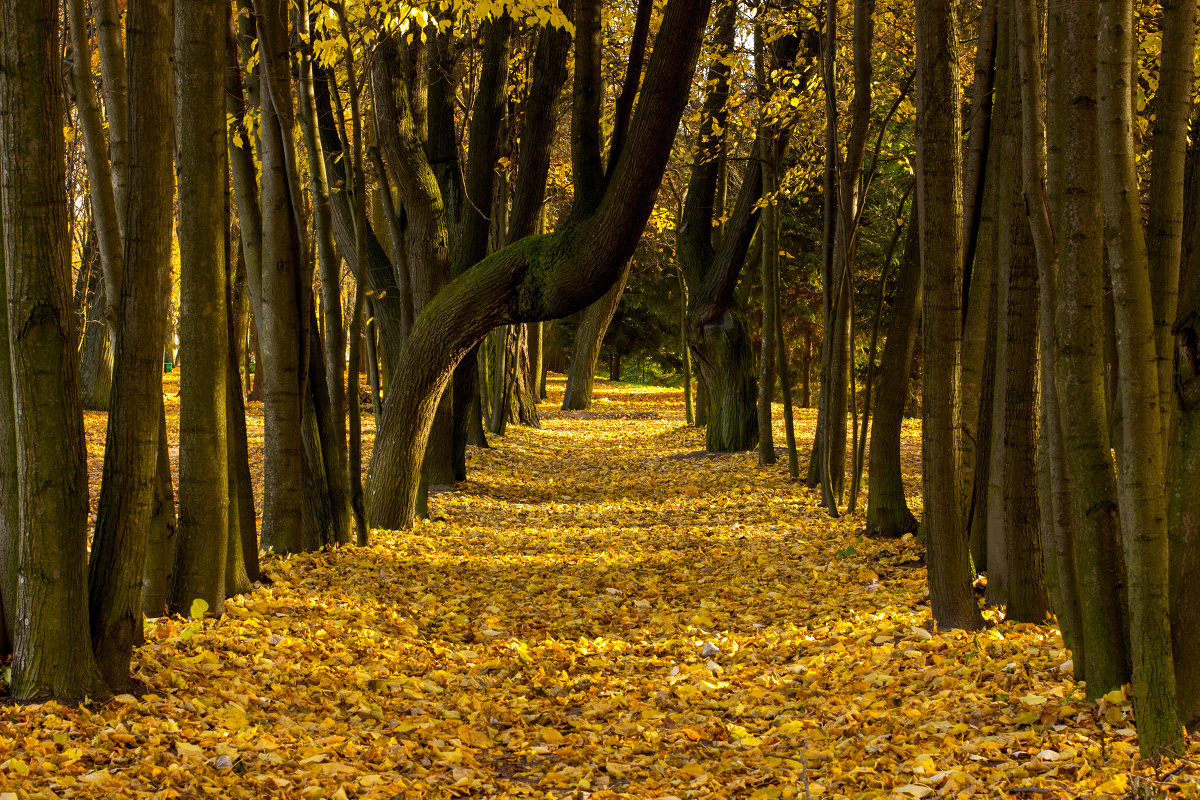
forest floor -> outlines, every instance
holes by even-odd
[[[785,464],[758,468],[755,454],[704,456],[702,432],[684,425],[680,392],[602,383],[592,412],[544,411],[542,430],[516,429],[474,454],[468,483],[431,498],[433,520],[409,532],[378,532],[371,546],[264,561],[272,584],[228,601],[221,619],[151,621],[134,666],[149,693],[71,709],[51,703],[5,708],[0,716],[0,791],[23,797],[435,798],[479,796],[633,798],[923,798],[929,796],[1116,797],[1173,784],[1175,793],[1199,798],[1200,743],[1192,742],[1189,760],[1153,765],[1137,761],[1130,705],[1119,693],[1093,705],[1073,681],[1057,628],[998,623],[979,633],[938,633],[930,621],[920,543],[863,539],[861,516],[828,519],[811,492],[787,480]],[[89,413],[94,497],[98,489],[104,415]],[[916,494],[916,428],[905,433],[911,489]],[[261,454],[261,405],[251,405],[251,445]],[[814,415],[800,411],[802,449],[809,442]],[[556,409],[563,383],[554,381],[547,409]]]

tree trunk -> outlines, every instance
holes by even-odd
[[[116,284],[119,294],[114,377],[96,529],[92,547],[88,582],[92,641],[101,675],[114,690],[129,686],[129,661],[133,646],[141,637],[142,582],[149,527],[153,509],[162,398],[161,376],[167,324],[172,227],[170,215],[162,213],[173,202],[171,48],[173,24],[169,3],[148,0],[130,4],[127,34],[131,49],[128,61],[129,85],[135,88],[128,99],[130,140],[128,149],[130,202],[126,209],[124,265]]]
[[[168,445],[168,435],[164,408],[160,408],[158,442],[156,462],[156,475],[145,563],[142,578],[142,610],[144,615],[150,617],[166,616],[169,571],[173,557],[177,520]]]
[[[827,334],[830,338],[828,380],[821,394],[826,403],[825,436],[822,451],[822,501],[831,515],[837,516],[844,492],[846,452],[846,415],[853,370],[853,280],[857,246],[857,231],[862,200],[859,189],[870,123],[874,0],[855,0],[853,39],[854,63],[854,96],[851,108],[851,128],[840,173],[840,184],[837,191],[831,295],[834,299]]]
[[[203,599],[214,616],[223,614],[230,511],[236,513],[236,495],[231,504],[227,431],[227,382],[230,364],[228,290],[226,251],[228,213],[225,207],[226,163],[224,84],[226,15],[224,9],[206,0],[175,0],[175,53],[180,227],[180,348],[187,363],[180,380],[179,516],[167,606],[174,613],[187,615],[196,599]]]
[[[391,528],[412,526],[416,511],[421,458],[439,398],[449,380],[454,365],[489,331],[501,324],[557,318],[592,303],[614,283],[635,246],[651,210],[684,105],[709,9],[708,0],[668,0],[662,24],[674,35],[657,39],[625,149],[594,215],[569,223],[553,235],[524,238],[493,254],[451,283],[418,317],[393,377],[369,471],[367,507],[374,524]],[[539,292],[525,292],[523,286],[532,276],[541,288]]]
[[[81,366],[81,391],[84,410],[109,411],[113,377],[113,334],[106,318],[108,306],[103,275],[98,259],[87,257],[96,250],[88,245],[93,241],[90,232],[84,248],[83,269],[87,270],[84,330],[79,349]]]
[[[783,346],[775,337],[775,316],[778,304],[778,236],[777,213],[772,192],[764,185],[764,204],[760,224],[762,243],[760,262],[760,276],[762,291],[762,318],[759,363],[758,406],[758,428],[759,432],[758,463],[762,466],[776,463],[772,418],[772,404],[775,387],[776,350]],[[755,73],[760,106],[759,111],[759,131],[756,144],[758,157],[762,160],[764,181],[769,177],[774,178],[775,165],[774,140],[765,105],[770,93],[767,77],[761,24],[755,23]]]
[[[1180,717],[1193,733],[1200,724],[1200,583],[1194,579],[1200,569],[1200,520],[1192,500],[1192,488],[1200,484],[1200,342],[1200,217],[1193,205],[1185,208],[1185,217],[1178,315],[1173,330],[1176,342],[1175,370],[1178,413],[1174,432],[1168,503],[1171,631]],[[1192,198],[1200,188],[1200,154],[1194,144],[1187,153],[1185,196]]]
[[[1132,665],[1140,751],[1146,758],[1162,749],[1179,751],[1182,735],[1176,702],[1169,617],[1168,588],[1169,566],[1166,521],[1165,473],[1160,386],[1158,382],[1153,308],[1132,135],[1133,114],[1130,83],[1132,54],[1133,12],[1131,0],[1101,0],[1098,45],[1098,103],[1100,159],[1105,215],[1105,233],[1112,281],[1120,370],[1118,388],[1123,434],[1117,457],[1120,510],[1128,585]]]
[[[976,629],[983,623],[973,592],[968,548],[963,529],[957,470],[960,400],[962,229],[962,193],[959,79],[957,65],[957,24],[954,0],[917,0],[917,111],[918,201],[921,211],[924,311],[923,335],[924,375],[922,443],[923,459],[922,479],[925,508],[923,526],[928,544],[927,558],[931,609],[939,627]]]
[[[13,652],[14,645],[13,638],[17,629],[18,565],[21,530],[19,511],[19,488],[17,439],[12,364],[10,357],[10,335],[8,322],[7,277],[5,263],[4,226],[0,223],[0,655],[7,656]]]
[[[262,317],[259,321],[259,343],[263,361],[265,439],[262,547],[283,554],[305,550],[303,511],[305,496],[304,464],[302,453],[302,414],[307,361],[302,352],[301,292],[308,291],[308,283],[302,280],[300,229],[292,203],[289,162],[293,137],[287,49],[286,8],[277,0],[263,0],[256,5],[263,87],[268,90],[262,104],[261,124],[262,198]]]
[[[897,290],[890,314],[887,335],[880,363],[877,399],[872,423],[868,467],[868,487],[867,530],[879,536],[896,537],[917,530],[917,521],[907,506],[902,477],[900,444],[903,414],[907,398],[921,308],[921,271],[919,217],[915,210],[910,219],[896,284]]]
[[[17,591],[10,687],[16,701],[50,697],[69,702],[108,695],[89,646],[89,614],[86,593],[88,488],[83,420],[78,380],[77,341],[70,309],[70,244],[68,234],[58,4],[44,0],[15,0],[0,5],[0,134],[4,240],[8,326],[5,351],[11,366],[18,496]]]
[[[316,106],[313,88],[313,57],[310,33],[308,2],[303,0],[297,15],[301,37],[307,43],[303,48],[300,70],[298,116],[309,163],[310,186],[313,199],[313,233],[321,284],[321,311],[324,370],[327,377],[326,391],[331,411],[334,437],[330,445],[337,462],[330,467],[332,479],[348,478],[345,368],[346,338],[343,326],[341,292],[341,266],[334,249],[332,207],[325,159],[316,127]],[[359,236],[357,229],[366,225],[365,210],[366,190],[360,175],[355,174],[356,253],[365,256],[365,229]],[[352,120],[361,139],[357,82],[351,79]],[[359,169],[361,140],[356,152],[355,170]],[[349,494],[349,486],[341,486],[341,493]],[[353,60],[348,65],[352,74]],[[354,48],[347,48],[352,57]]]
[[[1185,156],[1192,97],[1197,4],[1186,0],[1167,0],[1161,4],[1161,57],[1154,116],[1146,241],[1154,318],[1160,412],[1163,416],[1164,447],[1175,409],[1174,367],[1175,337],[1172,332],[1179,291],[1184,209]]]
[[[1038,474],[1039,460],[1052,458],[1052,452],[1039,452],[1039,323],[1052,312],[1049,303],[1040,319],[1039,298],[1053,296],[1052,289],[1038,282],[1056,279],[1056,264],[1048,265],[1051,236],[1045,205],[1040,201],[1044,180],[1031,169],[1024,170],[1025,193],[1022,199],[1020,171],[1014,185],[1010,241],[1011,257],[999,259],[1007,265],[1003,295],[1007,308],[1005,319],[1006,378],[1003,423],[1003,514],[1008,574],[1006,619],[1042,624],[1051,612],[1044,568],[1039,493],[1029,492],[1029,476]],[[1004,152],[1015,166],[1042,164],[1045,142],[1042,118],[1041,49],[1035,32],[1031,37],[1028,23],[1032,16],[1027,5],[1018,5],[1013,36],[1019,69],[1012,74],[1014,116],[1025,123]],[[1053,327],[1042,328],[1048,339],[1053,339]],[[1041,504],[1053,501],[1051,496],[1042,495]],[[1054,482],[1054,465],[1050,462],[1051,486]]]
[[[362,339],[365,298],[365,286],[363,281],[355,281],[355,304],[351,320],[349,344],[349,363],[353,366],[348,372],[349,422],[348,463],[351,507],[355,522],[356,542],[360,547],[369,544],[369,526],[365,512],[362,478],[362,450],[361,405],[359,394],[359,379],[357,367]]]
[[[996,127],[1004,127],[1003,110],[997,115],[993,97],[996,81],[1008,72],[1008,62],[1000,58],[997,21],[998,13],[996,0],[987,0],[981,6],[970,119],[970,129],[964,174],[964,319],[962,355],[962,427],[960,463],[962,492],[968,509],[972,508],[971,498],[974,491],[981,401],[985,388],[983,370],[988,347],[994,343],[989,324],[995,280],[994,184],[1000,167],[996,150],[992,146],[997,137]],[[968,529],[973,540],[977,535],[968,516]],[[995,116],[1000,125],[992,125]]]
[[[563,410],[583,410],[591,407],[596,367],[603,339],[619,304],[629,273],[628,264],[620,278],[601,299],[583,311],[575,336],[575,344],[570,362],[562,407]]]
[[[228,375],[226,381],[226,429],[229,512],[228,517],[228,540],[226,548],[225,591],[227,597],[253,591],[252,582],[259,580],[257,528],[249,463],[248,442],[240,365],[242,359],[236,347],[231,345],[227,350]],[[231,266],[233,262],[231,249],[227,249],[228,301],[227,309],[228,319],[227,328],[230,342],[236,342],[235,292]],[[227,185],[226,190],[226,213],[232,223],[232,218]]]

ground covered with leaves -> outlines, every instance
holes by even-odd
[[[917,798],[966,794],[1037,797],[1120,796],[1139,790],[1199,796],[1193,761],[1139,765],[1129,703],[1119,693],[1095,704],[1083,700],[1056,628],[998,623],[980,633],[938,633],[930,623],[920,542],[865,540],[860,517],[826,518],[813,494],[787,480],[785,466],[758,468],[755,454],[705,456],[701,431],[685,426],[679,392],[607,384],[591,412],[544,411],[542,430],[517,429],[474,454],[468,483],[431,499],[432,519],[411,532],[377,532],[371,547],[265,560],[271,584],[227,603],[221,619],[151,621],[134,669],[149,693],[71,709],[54,704],[4,707],[0,723],[0,790],[24,797],[430,798],[488,796],[631,798]],[[88,416],[94,462],[103,440],[103,415]],[[261,448],[261,406],[251,406],[252,445]],[[906,432],[906,448],[915,469],[916,429]],[[813,414],[801,411],[801,429],[811,437]]]

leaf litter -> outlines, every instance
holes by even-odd
[[[51,703],[5,707],[0,723],[0,799],[68,797],[390,798],[515,797],[674,798],[927,798],[967,794],[1041,797],[1200,796],[1200,743],[1179,762],[1138,762],[1130,701],[1118,690],[1096,704],[1085,700],[1056,627],[1000,622],[979,633],[938,632],[931,623],[919,541],[864,539],[859,517],[827,518],[815,494],[787,480],[785,466],[760,468],[753,452],[696,460],[677,457],[702,448],[702,431],[682,425],[682,396],[673,391],[599,383],[594,415],[545,412],[543,430],[515,428],[474,454],[468,482],[431,498],[432,519],[410,532],[376,532],[372,546],[264,560],[271,584],[227,601],[222,618],[150,620],[133,669],[148,691],[74,709]],[[917,428],[905,427],[906,482],[914,493],[919,450]],[[93,471],[102,450],[103,415],[88,415]],[[250,405],[251,446],[261,460],[261,404]],[[814,413],[800,410],[801,447],[810,445]]]

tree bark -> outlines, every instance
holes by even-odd
[[[901,427],[907,396],[921,309],[921,271],[919,217],[915,209],[910,219],[896,284],[897,292],[890,312],[887,335],[880,363],[877,400],[872,423],[868,467],[867,529],[879,537],[898,537],[917,529],[917,520],[907,506],[901,471]]]
[[[205,0],[175,0],[176,136],[178,142],[180,282],[180,346],[185,363],[180,380],[179,516],[167,606],[174,613],[188,615],[195,599],[203,599],[214,616],[223,614],[230,511],[237,513],[229,494],[229,448],[227,438],[227,383],[230,359],[226,245],[228,213],[225,207],[226,161],[224,85],[226,16],[222,7]]]
[[[19,492],[17,439],[12,362],[10,358],[10,335],[8,321],[7,271],[5,265],[4,226],[0,223],[0,655],[10,655],[14,648],[13,638],[17,629],[18,565],[21,528],[19,512]]]
[[[988,327],[995,276],[994,261],[994,233],[988,185],[995,182],[996,158],[991,146],[993,141],[996,79],[1007,71],[1008,65],[999,58],[997,7],[995,0],[985,0],[980,10],[968,144],[964,174],[964,323],[962,352],[962,427],[960,463],[962,490],[968,510],[975,483],[977,438],[981,396],[984,390],[983,365],[988,344],[991,340]]]
[[[583,311],[579,324],[576,329],[575,344],[570,361],[562,406],[562,410],[583,410],[591,407],[596,367],[604,336],[616,311],[627,281],[629,271],[628,264],[617,282],[596,302]]]
[[[129,661],[133,646],[141,637],[142,582],[148,534],[153,508],[162,399],[161,377],[168,311],[172,221],[163,211],[173,202],[171,48],[173,26],[169,3],[148,0],[130,5],[127,34],[131,50],[127,64],[132,95],[128,98],[129,121],[128,176],[129,200],[124,212],[124,267],[114,281],[119,293],[113,391],[110,406],[99,508],[89,567],[89,598],[92,641],[101,675],[114,690],[129,685]]]
[[[1100,0],[1098,48],[1098,103],[1100,158],[1105,216],[1105,233],[1112,283],[1120,369],[1118,392],[1122,415],[1122,439],[1118,453],[1118,491],[1128,583],[1131,653],[1140,751],[1146,758],[1162,749],[1178,751],[1182,736],[1176,701],[1169,617],[1165,474],[1160,386],[1157,375],[1154,311],[1144,231],[1142,227],[1132,130],[1133,114],[1130,83],[1133,27],[1132,0]]]
[[[70,309],[70,244],[68,234],[58,4],[44,0],[15,0],[0,5],[0,152],[8,324],[5,353],[11,366],[18,496],[17,591],[10,688],[16,701],[50,697],[69,702],[108,695],[89,646],[89,615],[86,591],[88,487],[82,409],[78,385],[77,340]]]
[[[85,284],[84,329],[79,347],[81,366],[81,391],[84,410],[108,411],[111,398],[113,375],[114,342],[110,324],[107,319],[108,303],[103,272],[98,257],[98,250],[93,246],[94,240],[90,231],[84,246],[81,269],[88,272]]]
[[[1193,500],[1194,487],[1200,485],[1200,215],[1194,205],[1186,209],[1178,315],[1173,330],[1176,344],[1175,367],[1175,398],[1178,405],[1176,429],[1174,433],[1168,504],[1171,633],[1179,711],[1182,720],[1193,733],[1200,724],[1200,583],[1194,579],[1200,572],[1200,515]],[[1186,197],[1193,198],[1200,189],[1200,154],[1194,144],[1188,151]]]
[[[291,198],[292,116],[287,47],[286,9],[279,0],[260,0],[256,6],[262,82],[267,91],[263,100],[260,129],[262,172],[262,317],[259,322],[264,388],[265,448],[262,547],[280,554],[305,550],[303,511],[305,496],[304,463],[302,453],[302,414],[307,362],[302,346],[301,293],[308,291],[308,282],[302,280],[300,229]]]
[[[957,24],[954,0],[917,0],[917,111],[918,201],[921,212],[924,310],[923,336],[924,376],[922,443],[923,455],[922,479],[925,508],[923,526],[928,544],[927,560],[932,613],[940,628],[976,629],[983,623],[975,600],[957,480],[957,441],[961,408],[960,385],[962,234],[962,192],[959,79],[957,65]]]
[[[1057,276],[1057,263],[1044,193],[1045,136],[1043,112],[1042,53],[1034,8],[1030,2],[1018,3],[1014,17],[1014,38],[1018,65],[1017,80],[1021,126],[1018,150],[1013,155],[1022,176],[1024,208],[1013,209],[1026,242],[1024,256],[1010,261],[1007,288],[1007,368],[1004,426],[1005,469],[1003,497],[1009,579],[1006,619],[1042,624],[1051,612],[1043,559],[1042,503],[1053,502],[1053,497],[1029,491],[1028,476],[1038,474],[1040,460],[1049,460],[1051,487],[1057,484],[1053,450],[1045,447],[1039,453],[1039,331],[1048,340],[1041,348],[1051,359],[1053,344],[1052,302],[1043,303],[1044,313],[1039,314],[1041,300],[1053,301]],[[1053,392],[1053,385],[1042,388],[1043,398]],[[1053,370],[1043,369],[1043,375],[1052,376]],[[1049,423],[1058,425],[1056,412]]]
[[[1146,242],[1154,317],[1160,411],[1163,415],[1164,447],[1174,411],[1174,368],[1175,338],[1172,332],[1178,299],[1184,208],[1184,172],[1193,83],[1197,8],[1191,0],[1167,0],[1162,4],[1161,25],[1161,58],[1154,116]]]

